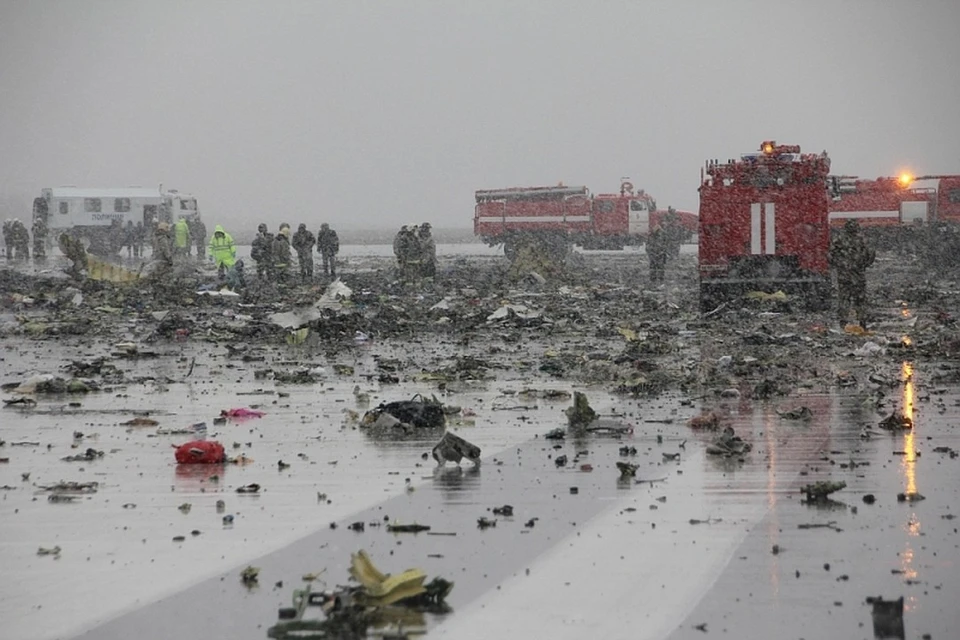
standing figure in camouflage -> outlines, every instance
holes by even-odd
[[[838,316],[841,324],[846,323],[852,306],[857,319],[863,329],[867,329],[866,316],[867,301],[866,290],[866,270],[875,261],[875,251],[866,244],[860,232],[859,224],[854,220],[847,220],[842,231],[832,240],[829,256],[830,265],[835,270],[837,282]]]
[[[37,260],[44,260],[46,257],[46,242],[48,231],[46,223],[40,216],[34,219],[32,228],[33,236],[34,258]]]
[[[336,280],[336,257],[339,251],[340,246],[337,232],[329,227],[329,223],[322,223],[321,228],[317,235],[317,249],[321,254],[324,274]]]
[[[272,279],[273,267],[272,247],[274,238],[268,231],[268,226],[264,223],[258,224],[258,233],[252,243],[251,256],[256,265],[256,270],[258,278],[265,278]]]
[[[670,241],[667,231],[661,226],[657,226],[649,232],[645,247],[649,262],[650,282],[654,285],[658,285],[664,282],[665,267],[669,256],[670,249],[669,245]]]
[[[310,282],[313,277],[313,267],[314,267],[312,254],[313,248],[316,243],[313,233],[308,230],[305,223],[300,223],[297,232],[293,235],[292,246],[296,251],[299,265],[301,279],[305,282]]]
[[[290,283],[289,273],[291,261],[290,232],[289,225],[282,225],[278,233],[274,238],[272,247],[273,265],[273,276],[276,283],[281,286],[285,286]]]

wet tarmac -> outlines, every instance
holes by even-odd
[[[346,583],[349,554],[364,548],[381,570],[395,573],[414,566],[455,582],[450,613],[406,621],[429,629],[429,637],[686,638],[718,633],[739,638],[875,638],[866,596],[905,597],[905,638],[953,638],[960,618],[954,603],[960,584],[956,496],[960,481],[960,461],[933,448],[960,450],[957,386],[932,383],[939,363],[902,363],[885,407],[876,409],[863,392],[841,388],[766,401],[726,400],[729,423],[754,449],[740,461],[705,454],[712,435],[686,426],[708,402],[697,392],[672,391],[644,399],[613,395],[595,384],[557,379],[530,366],[499,369],[495,380],[458,382],[442,392],[428,382],[372,383],[379,357],[404,356],[411,371],[430,363],[429,351],[461,349],[453,336],[415,347],[390,342],[363,345],[349,352],[354,375],[334,375],[331,365],[345,358],[270,346],[265,354],[269,362],[309,359],[326,369],[322,381],[311,385],[285,385],[260,379],[217,345],[191,340],[163,344],[158,359],[115,362],[127,373],[152,379],[74,398],[42,397],[35,408],[2,410],[0,485],[0,638],[264,638],[306,573],[323,572],[318,588]],[[440,468],[424,457],[442,433],[380,439],[357,427],[355,417],[369,406],[427,391],[476,415],[454,418],[450,428],[483,449],[483,464]],[[564,425],[568,400],[549,401],[516,394],[528,387],[585,391],[604,419],[633,426],[633,434],[544,440],[545,432]],[[94,340],[5,342],[0,374],[5,382],[102,352]],[[208,436],[253,459],[247,465],[177,466],[172,451],[187,436],[157,434],[205,421]],[[66,503],[51,503],[40,487],[60,481],[100,482],[97,492]],[[847,482],[829,506],[801,505],[800,486],[821,479]],[[880,432],[875,426],[893,402],[913,414],[914,430],[903,433]],[[266,417],[214,425],[219,411],[234,406],[258,406]],[[776,410],[802,403],[813,411],[810,421],[785,420]],[[429,533],[388,534],[385,524],[397,522],[430,525]],[[536,355],[555,346],[555,338],[530,336],[523,348]],[[259,587],[247,589],[238,576],[245,565],[260,567]],[[105,453],[89,463],[59,460],[91,446]],[[639,465],[636,479],[621,479],[614,464],[624,459]],[[122,426],[136,412],[149,412],[158,426]],[[256,495],[236,494],[236,488],[253,482],[263,486]],[[897,502],[899,492],[922,492],[924,501]],[[492,508],[512,504],[513,517],[493,516]],[[706,333],[692,345],[713,353]],[[479,517],[497,519],[496,527],[478,528]],[[56,547],[60,554],[37,556],[37,547]],[[637,448],[636,455],[621,456],[622,446]],[[599,341],[583,338],[584,352]],[[370,399],[352,393],[358,383]],[[862,439],[864,426],[877,433]]]

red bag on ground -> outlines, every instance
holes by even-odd
[[[177,447],[175,452],[176,462],[184,464],[210,464],[221,463],[225,461],[225,451],[223,446],[219,442],[213,441],[191,441]]]

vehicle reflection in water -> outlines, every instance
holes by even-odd
[[[768,507],[770,515],[768,529],[768,536],[771,549],[779,547],[779,536],[780,526],[777,507],[778,498],[777,483],[777,473],[778,449],[772,415],[768,413],[764,422],[764,430],[765,444],[768,454],[767,490],[768,500]],[[780,586],[779,576],[780,572],[779,554],[771,554],[770,573],[771,591],[776,602],[779,598]]]
[[[914,366],[912,362],[903,361],[901,371],[901,376],[903,384],[902,399],[902,408],[903,414],[914,427],[903,431],[903,454],[900,467],[904,480],[904,492],[908,494],[917,492],[915,439],[916,435]],[[904,550],[900,555],[901,563],[900,569],[905,580],[917,580],[918,573],[913,565],[914,559],[914,551],[908,538]],[[910,538],[919,536],[921,531],[921,525],[915,510],[910,516],[906,524],[906,532]],[[904,611],[913,611],[916,606],[916,597],[910,596],[904,601]]]

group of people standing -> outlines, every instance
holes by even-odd
[[[196,257],[202,261],[205,257],[207,237],[207,228],[198,215],[189,217],[181,215],[174,226],[174,256],[179,257],[190,257],[192,246],[196,245]]]
[[[3,224],[2,229],[6,259],[11,260],[27,260],[30,256],[31,232],[20,219],[7,219]],[[36,218],[32,226],[34,257],[43,260],[46,256],[46,241],[48,233],[47,224],[40,218]]]
[[[262,223],[258,227],[258,233],[252,244],[251,257],[255,262],[258,277],[273,281],[281,285],[289,284],[291,280],[292,250],[296,251],[299,269],[299,278],[306,283],[313,279],[314,270],[313,247],[321,254],[324,276],[336,279],[336,256],[340,249],[338,233],[325,222],[315,236],[304,223],[299,224],[297,232],[291,237],[289,224],[282,222],[276,235],[271,234],[266,224]]]
[[[436,276],[437,257],[436,244],[431,232],[431,225],[427,221],[419,225],[403,225],[395,237],[393,244],[393,250],[398,262],[398,267],[402,278],[406,280],[417,280],[423,278],[432,278]]]

